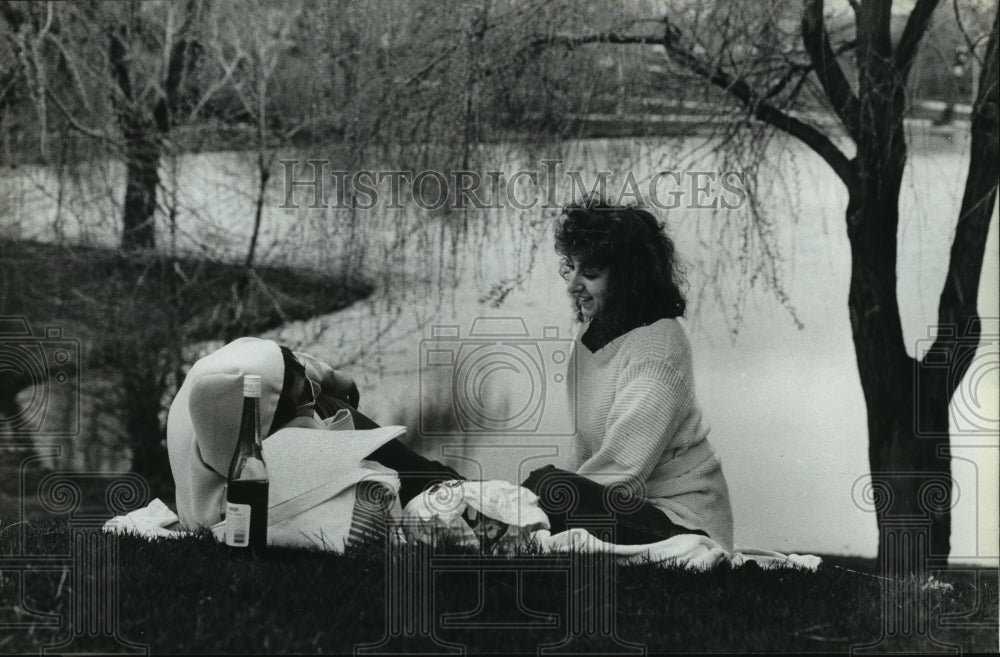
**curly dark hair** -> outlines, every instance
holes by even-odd
[[[567,205],[557,222],[555,232],[555,252],[564,259],[572,258],[578,266],[608,268],[612,294],[609,316],[598,318],[605,328],[617,335],[664,318],[682,317],[687,306],[682,290],[684,278],[673,241],[665,232],[665,224],[657,220],[649,211],[636,207],[611,205],[599,198],[589,197],[580,202]],[[577,320],[582,321],[582,316],[578,311]]]

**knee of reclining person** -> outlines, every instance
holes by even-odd
[[[550,480],[555,474],[564,472],[551,464],[549,464],[531,471],[528,476],[521,485],[521,486],[530,490],[538,494],[538,489],[546,480]]]

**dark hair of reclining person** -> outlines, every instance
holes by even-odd
[[[310,381],[304,365],[289,348],[281,346],[281,351],[284,361],[284,375],[282,389],[271,426],[270,435],[286,426],[300,415],[312,416],[313,410],[322,420],[331,417],[343,408],[351,414],[356,430],[368,430],[378,428],[377,424],[346,401],[324,392],[316,396],[314,391],[320,387]],[[464,479],[457,471],[439,462],[430,460],[417,453],[398,440],[393,439],[370,454],[367,458],[396,471],[400,478],[400,502],[405,507],[408,502],[433,484],[449,480]]]

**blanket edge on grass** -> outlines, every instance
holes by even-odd
[[[640,545],[623,545],[608,543],[597,538],[581,527],[554,534],[544,529],[533,533],[532,538],[545,553],[581,552],[614,554],[618,563],[625,565],[655,564],[701,570],[707,570],[724,563],[737,567],[752,562],[763,568],[793,568],[815,572],[823,562],[817,555],[785,554],[770,550],[755,548],[737,548],[730,553],[712,539],[702,535],[690,534],[679,535],[655,543]],[[131,534],[151,540],[162,538],[178,538],[191,535],[188,531],[180,529],[177,515],[157,497],[147,506],[108,520],[103,531],[121,535]]]

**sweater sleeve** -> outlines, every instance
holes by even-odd
[[[686,447],[675,443],[678,429],[690,410],[693,400],[693,387],[683,373],[665,359],[642,360],[623,369],[618,382],[614,401],[606,421],[605,434],[599,448],[580,465],[577,472],[604,485],[627,482],[634,486],[642,486],[667,452],[675,452]]]

